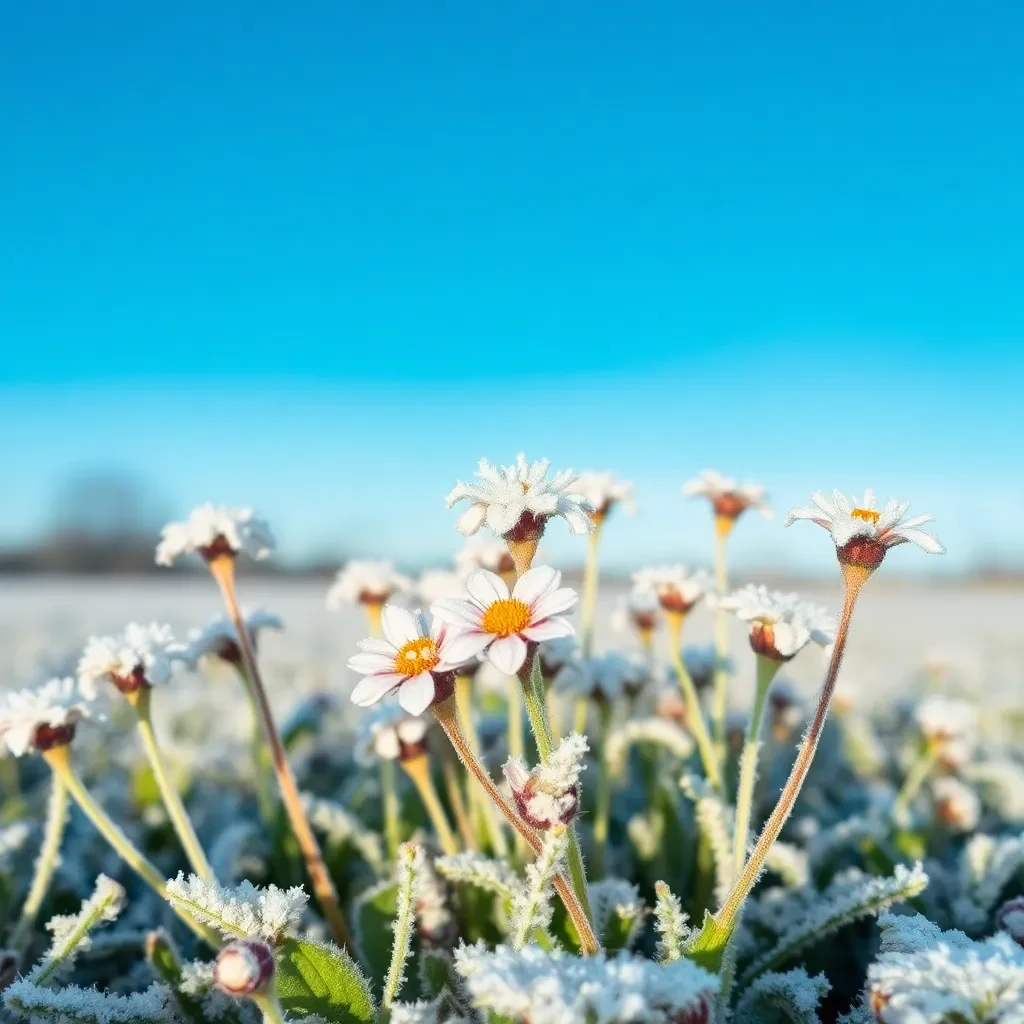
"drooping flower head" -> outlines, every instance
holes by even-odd
[[[429,627],[421,613],[413,613],[394,605],[385,605],[382,611],[383,639],[369,638],[359,642],[360,652],[349,660],[348,667],[366,677],[353,689],[351,700],[358,706],[367,707],[376,703],[388,694],[397,691],[400,706],[411,715],[421,715],[429,706],[448,698],[454,690],[454,669],[460,662],[450,660],[449,651],[454,636],[440,618],[434,618]]]
[[[616,629],[633,629],[645,647],[650,647],[658,622],[658,614],[661,606],[658,595],[652,590],[634,586],[627,597],[622,601],[613,615],[612,622]]]
[[[99,682],[111,682],[121,693],[130,694],[142,688],[166,684],[170,680],[174,663],[188,660],[188,648],[174,640],[170,627],[152,623],[146,626],[131,622],[119,636],[91,637],[87,643],[77,668],[81,691],[89,699],[96,699]]]
[[[449,508],[466,499],[472,503],[457,519],[456,528],[466,536],[474,534],[485,524],[497,535],[504,538],[517,561],[517,568],[523,570],[528,567],[548,520],[556,515],[565,518],[573,534],[584,534],[593,530],[592,508],[589,502],[572,488],[578,476],[571,470],[562,471],[548,480],[549,459],[528,463],[524,454],[520,453],[514,466],[495,467],[482,458],[476,471],[477,483],[467,484],[459,480],[446,499]]]
[[[30,752],[42,752],[69,744],[74,736],[77,722],[91,715],[74,678],[54,678],[35,688],[8,692],[0,700],[0,740],[14,757],[19,757]]]
[[[426,717],[408,715],[400,705],[385,703],[358,722],[355,743],[355,757],[361,764],[370,765],[376,757],[388,760],[408,760],[425,754],[427,749],[426,738],[430,721]]]
[[[242,664],[242,650],[239,644],[238,631],[230,619],[222,615],[207,623],[202,629],[192,631],[189,635],[187,660],[193,665],[202,657],[218,658],[236,666]],[[285,629],[281,617],[258,607],[250,611],[242,608],[242,621],[249,636],[249,644],[255,652],[259,647],[259,635],[263,629]]]
[[[560,588],[561,573],[547,566],[539,566],[524,573],[516,582],[511,592],[500,576],[485,570],[476,571],[466,581],[466,599],[450,599],[437,602],[430,610],[457,633],[451,640],[446,657],[451,663],[465,662],[483,653],[499,671],[509,675],[516,674],[526,661],[528,644],[574,635],[573,625],[563,616],[577,604],[577,595],[571,588]]]
[[[629,657],[617,652],[608,652],[594,657],[577,659],[565,665],[556,678],[557,685],[589,699],[601,702],[613,702],[623,696],[636,697],[651,679],[650,670],[645,661],[637,657]]]
[[[503,767],[503,772],[512,792],[514,801],[521,816],[536,829],[548,829],[558,824],[568,824],[578,813],[580,796],[579,775],[586,767],[583,760],[589,748],[586,737],[574,733],[561,741],[546,761],[530,770],[521,758],[511,756]]]
[[[485,569],[503,577],[507,580],[514,579],[515,571],[515,564],[506,542],[477,535],[467,539],[455,558],[456,569],[464,578],[479,569]]]
[[[670,613],[684,615],[712,589],[712,582],[709,574],[703,571],[692,572],[682,565],[665,565],[646,568],[633,574],[634,591],[654,593],[662,609]]]
[[[236,557],[241,551],[256,559],[267,559],[276,544],[268,524],[255,516],[250,508],[234,509],[221,506],[204,505],[194,508],[185,522],[172,522],[163,527],[161,540],[156,550],[156,563],[168,567],[182,554],[198,553],[208,562],[223,556]]]
[[[336,612],[347,604],[382,605],[397,593],[406,592],[413,590],[412,580],[396,572],[391,561],[351,560],[339,570],[326,596],[326,607]]]
[[[757,509],[766,518],[771,518],[772,512],[763,486],[751,483],[742,483],[733,478],[725,477],[715,470],[704,469],[699,476],[686,482],[681,490],[688,497],[705,497],[711,502],[719,532],[728,533],[738,517],[749,508]]]
[[[944,549],[934,535],[918,527],[935,519],[932,515],[924,514],[903,520],[910,503],[889,499],[881,510],[876,509],[876,496],[870,488],[860,500],[836,490],[831,497],[820,491],[812,495],[812,506],[794,508],[787,514],[786,527],[798,519],[810,520],[829,531],[835,544],[840,562],[870,570],[877,568],[889,548],[907,542],[915,543],[929,553],[942,554]]]
[[[769,590],[763,585],[748,585],[719,600],[719,607],[734,613],[743,621],[750,623],[750,644],[755,653],[779,662],[789,661],[808,643],[812,641],[825,648],[835,641],[836,621],[825,609],[803,600],[796,594]]]
[[[591,471],[581,473],[575,482],[573,490],[585,498],[593,510],[591,514],[595,525],[601,525],[607,518],[613,508],[620,507],[629,514],[633,514],[636,509],[633,493],[633,483],[620,480],[608,471],[600,472]]]

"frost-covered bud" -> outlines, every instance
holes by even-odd
[[[214,975],[215,982],[221,991],[234,997],[251,996],[263,990],[274,974],[274,962],[273,951],[267,943],[254,939],[247,939],[234,942],[224,948],[217,957]]]
[[[932,788],[936,817],[943,826],[955,832],[972,832],[978,827],[981,810],[979,798],[973,790],[955,778],[949,777],[942,777],[934,781]]]
[[[995,920],[997,928],[1008,933],[1017,944],[1024,947],[1024,896],[1018,896],[1007,901],[1000,907],[995,916]]]
[[[546,762],[529,771],[522,759],[511,757],[503,768],[519,813],[529,824],[538,829],[548,829],[557,824],[567,825],[578,813],[580,798],[579,775],[585,768],[581,760],[589,748],[586,738],[576,733],[561,741]]]

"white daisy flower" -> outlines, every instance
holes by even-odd
[[[572,489],[584,497],[593,509],[592,516],[596,524],[603,523],[613,508],[620,506],[628,514],[636,513],[636,505],[633,495],[633,483],[617,479],[611,472],[597,472],[592,471],[580,473]]]
[[[205,656],[217,657],[234,665],[240,665],[242,661],[238,632],[233,622],[227,617],[221,616],[212,620],[200,630],[190,632],[186,660],[194,666],[198,659]],[[258,648],[258,636],[263,629],[283,630],[284,624],[280,617],[263,609],[243,610],[242,614],[244,626],[254,653]]]
[[[188,660],[187,648],[174,640],[170,627],[152,623],[146,626],[131,622],[118,637],[90,637],[77,667],[79,683],[82,693],[89,699],[96,699],[99,683],[105,681],[113,684],[121,693],[129,694],[145,686],[164,685],[171,679],[173,663]]]
[[[786,522],[787,527],[797,520],[811,520],[829,531],[835,544],[840,562],[872,569],[878,566],[889,548],[907,542],[915,543],[929,553],[942,554],[945,550],[935,537],[918,527],[935,519],[932,515],[924,514],[903,520],[910,503],[889,499],[881,511],[876,509],[875,493],[869,489],[860,500],[836,490],[831,497],[820,491],[812,495],[813,506],[790,509]]]
[[[980,820],[981,808],[980,800],[974,790],[959,780],[951,776],[943,776],[934,780],[931,787],[936,816],[940,823],[950,830],[956,832],[973,832],[978,826]]]
[[[779,661],[788,661],[812,640],[820,646],[827,647],[835,641],[836,621],[825,609],[805,601],[796,594],[769,590],[763,585],[748,585],[719,600],[717,606],[734,613],[742,620],[750,623],[750,644],[755,653]]]
[[[347,604],[380,605],[386,603],[395,593],[412,591],[413,587],[412,581],[407,577],[396,572],[391,561],[351,560],[339,570],[326,596],[326,607],[330,610],[337,611]]]
[[[568,824],[578,813],[580,796],[579,775],[587,767],[583,762],[589,747],[586,737],[574,733],[561,741],[547,761],[530,770],[521,758],[511,756],[502,768],[520,815],[536,829],[548,829],[557,824]]]
[[[584,534],[593,530],[592,507],[583,496],[570,489],[578,477],[572,470],[561,471],[548,481],[549,459],[528,463],[524,454],[520,453],[514,466],[495,467],[482,458],[476,472],[478,483],[468,484],[459,481],[446,498],[448,508],[466,499],[472,503],[457,519],[456,528],[466,536],[474,534],[485,524],[497,535],[513,540],[537,539],[543,532],[547,520],[555,515],[565,518],[574,534]]]
[[[973,705],[964,700],[940,694],[932,694],[923,699],[914,709],[914,718],[921,733],[927,741],[945,746],[951,743],[967,741],[974,734],[977,718],[977,713]]]
[[[463,579],[478,569],[485,569],[499,575],[506,576],[515,572],[515,564],[507,546],[502,540],[477,536],[473,536],[467,540],[455,558],[456,569],[462,574]]]
[[[435,618],[428,629],[422,615],[393,605],[385,605],[382,612],[383,639],[368,638],[358,643],[361,652],[350,659],[347,666],[365,677],[353,690],[351,700],[358,706],[369,707],[397,689],[399,705],[411,715],[420,715],[432,704],[449,697],[455,684],[449,677],[458,660],[450,662],[449,651],[453,636],[440,618]]]
[[[241,551],[256,559],[267,559],[276,544],[269,526],[265,521],[254,517],[251,508],[233,509],[222,506],[215,507],[210,504],[193,508],[186,522],[172,522],[163,527],[161,540],[156,550],[156,563],[168,567],[182,554],[199,553],[207,562],[219,556],[237,556]]]
[[[686,482],[681,490],[688,497],[705,497],[711,501],[716,516],[726,520],[733,521],[748,508],[758,509],[765,518],[771,518],[772,512],[767,502],[767,496],[763,486],[751,483],[742,483],[733,478],[725,477],[714,470],[704,469],[699,476]]]
[[[650,670],[646,662],[639,657],[629,657],[617,652],[610,652],[585,659],[578,659],[565,665],[556,678],[556,685],[593,700],[612,702],[625,695],[635,697],[651,679]]]
[[[483,652],[498,670],[508,675],[515,674],[525,662],[529,643],[575,635],[573,627],[564,614],[574,608],[578,599],[574,590],[560,587],[561,573],[547,566],[540,566],[525,572],[516,582],[511,592],[501,577],[485,570],[477,570],[466,581],[467,599],[450,599],[437,602],[431,609],[434,615],[459,632],[451,640],[446,658],[452,663],[468,661]]]
[[[422,572],[415,585],[415,591],[418,598],[427,606],[441,599],[460,597],[465,591],[465,576],[459,573],[444,569],[432,569]]]
[[[650,638],[657,626],[660,603],[658,596],[653,590],[633,588],[626,598],[619,602],[611,618],[612,627],[618,631],[633,629],[643,638]]]
[[[0,700],[0,740],[12,756],[19,757],[30,752],[40,752],[70,743],[74,736],[76,724],[82,718],[90,717],[90,711],[73,678],[54,678],[35,688],[7,692]]]
[[[703,571],[692,572],[681,564],[656,566],[643,569],[633,574],[634,591],[652,593],[656,596],[660,605],[666,611],[684,615],[707,593],[713,590],[713,583],[709,574]]]
[[[429,725],[429,719],[410,715],[397,704],[385,704],[360,720],[357,726],[354,751],[357,761],[364,765],[371,765],[377,757],[387,760],[407,759],[424,753],[426,748],[425,740]]]

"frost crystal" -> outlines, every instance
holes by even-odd
[[[121,996],[76,986],[54,989],[39,986],[26,979],[18,979],[3,992],[4,1002],[8,1009],[33,1020],[55,1019],[63,1024],[86,1022],[90,1024],[162,1024],[179,1020],[173,1009],[173,1000],[170,990],[162,985],[154,984],[144,992]]]
[[[300,886],[283,890],[272,884],[263,890],[246,881],[232,889],[205,882],[193,873],[186,879],[182,872],[166,885],[167,900],[230,937],[261,938],[273,943],[287,933],[296,929],[308,902],[308,896]]]
[[[579,803],[579,776],[586,766],[582,761],[589,747],[586,737],[574,733],[561,741],[546,761],[529,770],[519,757],[510,757],[503,769],[520,813],[534,827],[544,829],[560,823],[565,825],[576,815]]]
[[[126,692],[141,685],[158,686],[170,681],[174,662],[188,660],[188,649],[182,644],[175,642],[169,626],[161,626],[155,623],[145,626],[133,622],[129,624],[119,636],[90,637],[77,667],[80,689],[89,700],[97,696],[97,684],[104,681],[113,683]]]

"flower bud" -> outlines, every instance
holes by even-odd
[[[1018,896],[1004,903],[996,913],[995,920],[997,928],[1006,932],[1019,945],[1024,947],[1024,896]]]
[[[256,939],[247,939],[234,942],[224,948],[217,958],[214,973],[215,982],[221,991],[235,997],[250,996],[261,991],[273,976],[274,964],[273,951],[267,943]]]

